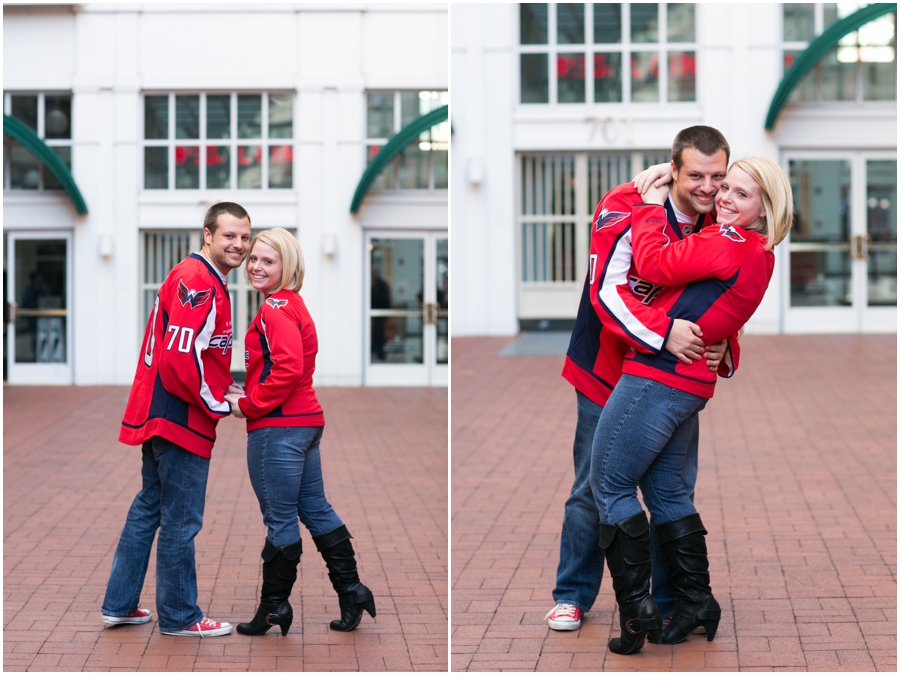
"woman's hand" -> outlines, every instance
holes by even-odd
[[[229,386],[227,394],[237,394],[241,396],[245,395],[244,387],[232,381]]]
[[[670,163],[665,163],[654,165],[637,174],[633,179],[634,186],[638,191],[642,193],[648,188],[652,186],[660,187],[667,184],[672,181],[671,167]]]
[[[668,197],[669,191],[668,186],[657,187],[653,185],[649,185],[645,190],[641,191],[641,197],[644,203],[649,204],[655,204],[664,205]]]
[[[246,417],[242,412],[238,403],[240,398],[242,398],[242,394],[235,393],[231,393],[231,387],[229,387],[229,393],[225,395],[225,400],[231,404],[232,408],[231,414],[240,419],[245,419]],[[237,386],[236,384],[231,386]]]

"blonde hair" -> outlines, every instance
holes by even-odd
[[[305,272],[305,264],[302,250],[295,236],[283,228],[277,227],[261,232],[254,236],[250,244],[250,254],[257,241],[267,244],[279,253],[282,259],[282,276],[280,284],[272,292],[286,288],[297,293],[302,288]],[[249,280],[249,266],[247,266],[246,272]]]
[[[764,250],[771,250],[786,237],[793,223],[794,210],[792,192],[789,180],[781,168],[775,162],[763,157],[749,157],[734,162],[730,168],[739,168],[754,180],[761,189],[760,195],[765,214],[763,224],[767,242]]]

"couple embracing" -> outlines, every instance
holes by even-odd
[[[162,285],[149,319],[119,437],[122,443],[142,446],[142,488],[133,501],[116,550],[101,611],[105,624],[146,624],[152,613],[137,606],[157,529],[156,603],[160,632],[170,635],[207,637],[230,634],[231,624],[206,618],[198,605],[194,539],[202,527],[209,464],[219,419],[232,415],[247,420],[249,474],[268,533],[262,549],[262,586],[259,606],[253,619],[236,627],[239,633],[260,636],[276,624],[286,636],[294,618],[289,600],[302,550],[298,519],[308,528],[338,597],[342,616],[329,624],[333,630],[348,631],[357,628],[364,610],[375,617],[374,595],[360,581],[350,534],[325,497],[319,450],[325,419],[312,385],[318,346],[315,327],[300,293],[305,271],[302,251],[295,237],[281,227],[251,237],[250,215],[237,203],[223,202],[208,208],[203,225],[203,247],[172,268]],[[246,272],[252,287],[266,296],[246,336],[246,385],[236,385],[231,376],[232,312],[226,277],[249,257]]]
[[[786,237],[794,218],[790,183],[778,165],[760,156],[741,159],[728,166],[730,149],[721,132],[708,126],[696,126],[679,131],[673,143],[671,163],[653,167],[607,193],[597,207],[592,227],[590,265],[562,375],[576,388],[578,412],[574,448],[575,480],[565,508],[553,609],[545,617],[554,630],[576,630],[599,592],[605,558],[618,604],[621,635],[609,641],[609,650],[623,655],[638,652],[646,641],[675,645],[700,630],[713,640],[722,612],[711,590],[705,528],[692,502],[698,469],[699,414],[713,394],[717,376],[731,377],[739,365],[739,334],[763,298],[774,268],[773,248]],[[650,516],[649,520],[636,494],[639,486]]]

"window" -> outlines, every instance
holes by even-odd
[[[420,134],[418,142],[412,142],[403,149],[380,174],[373,185],[373,190],[446,190],[448,186],[448,153],[450,130],[449,121],[445,121]],[[373,159],[390,138],[415,119],[449,103],[449,93],[445,91],[369,91],[367,95],[366,144],[368,163]]]
[[[5,93],[4,98],[4,113],[24,123],[58,154],[70,170],[72,161],[71,108],[72,98],[70,93],[32,93],[24,94]],[[34,155],[14,139],[4,136],[4,190],[60,190],[62,186],[53,174],[42,165]]]
[[[293,185],[293,93],[225,93],[171,94],[148,94],[144,96],[143,143],[144,190],[162,189],[175,190],[291,189]]]
[[[519,5],[520,102],[524,104],[556,104],[646,102],[696,102],[696,60],[695,7],[692,3],[530,3]]]
[[[896,100],[896,12],[882,16],[840,39],[838,46],[830,51],[813,69],[809,71],[793,90],[789,100],[793,102],[811,102]],[[789,3],[783,5],[783,60],[785,73],[814,38],[835,22],[858,11],[865,4],[855,3]]]

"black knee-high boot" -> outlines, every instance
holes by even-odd
[[[611,651],[620,654],[632,654],[641,649],[648,631],[657,642],[661,636],[662,618],[660,610],[650,595],[651,562],[649,545],[650,539],[649,535],[650,527],[646,515],[643,511],[613,525],[600,524],[600,546],[605,549],[605,555],[619,608],[621,635],[609,641],[608,646]]]
[[[330,622],[331,629],[338,631],[351,631],[359,625],[364,609],[374,618],[376,614],[374,599],[371,591],[361,583],[358,575],[354,552],[347,527],[343,525],[333,531],[313,539],[328,568],[328,574],[334,589],[338,595],[342,618]]]
[[[697,513],[657,526],[657,532],[661,546],[670,564],[671,578],[677,597],[677,602],[672,619],[662,635],[662,643],[673,644],[681,642],[699,625],[706,629],[707,641],[713,640],[721,617],[721,608],[711,593],[708,556],[705,539],[707,533]]]
[[[263,580],[261,592],[260,604],[254,617],[250,622],[237,624],[237,632],[248,635],[260,635],[265,633],[274,625],[280,626],[283,636],[287,634],[293,620],[293,612],[288,600],[297,577],[297,568],[302,551],[302,541],[278,548],[267,539],[262,553],[263,563]]]

